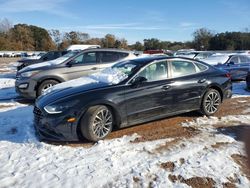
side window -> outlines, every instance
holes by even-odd
[[[129,54],[127,53],[119,52],[120,59],[127,57]]]
[[[171,62],[172,68],[172,77],[178,77],[187,75],[196,73],[197,71],[195,66],[192,62],[184,61],[173,61]]]
[[[229,62],[233,62],[234,64],[238,64],[239,63],[238,56],[235,56],[231,58]]]
[[[97,63],[97,59],[96,54],[95,52],[86,52],[88,53],[84,53],[84,54],[82,62],[85,63]]]
[[[102,52],[101,55],[101,62],[103,63],[107,63],[116,61],[120,59],[119,57],[119,53],[115,52]]]
[[[146,78],[148,82],[149,81],[154,81],[163,80],[168,78],[168,69],[167,62],[163,61],[165,62],[158,62],[148,65],[143,71],[138,74],[138,76],[141,76]]]
[[[198,63],[195,64],[199,70],[197,71],[199,72],[204,71],[208,69],[208,67],[202,64]]]
[[[60,54],[62,53],[58,52],[54,52],[54,57],[52,58],[56,58],[60,57]]]
[[[50,60],[53,55],[52,52],[51,52],[47,53],[47,54],[43,56],[43,60],[46,60],[44,61]]]
[[[247,58],[245,56],[241,56],[239,57],[240,59],[240,63],[247,63]]]
[[[82,64],[83,62],[83,54],[82,54],[78,56],[73,60],[73,64]]]

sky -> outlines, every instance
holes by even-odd
[[[148,38],[157,38],[163,41],[187,41],[192,40],[194,31],[204,27],[211,30],[215,33],[229,31],[244,31],[246,27],[250,29],[250,0],[211,0],[207,1],[203,0],[0,0],[0,19],[7,18],[14,24],[23,23],[39,26],[48,29],[57,29],[63,32],[78,31],[89,33],[91,37],[103,37],[108,33],[113,34],[117,37],[127,39],[130,44]]]

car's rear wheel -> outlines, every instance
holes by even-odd
[[[82,135],[87,139],[94,142],[105,138],[112,130],[114,122],[114,118],[111,110],[107,107],[102,105],[97,105],[99,106],[94,106],[89,108],[82,118],[80,126]]]
[[[42,82],[39,86],[37,92],[37,97],[43,94],[45,90],[46,90],[51,87],[59,83],[58,81],[54,80],[46,80]]]
[[[217,90],[213,89],[209,89],[205,94],[202,101],[201,106],[201,110],[200,108],[201,113],[207,116],[210,116],[216,113],[218,110],[221,103],[221,96],[219,92]]]

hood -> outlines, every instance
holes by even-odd
[[[87,91],[94,89],[105,87],[118,84],[119,83],[127,78],[127,75],[124,73],[115,69],[109,68],[107,68],[101,72],[85,77],[81,77],[77,79],[72,80],[58,84],[46,90],[43,94],[39,99],[40,100],[46,101],[45,103],[47,104],[54,101],[68,96]]]
[[[60,64],[67,60],[69,58],[63,57],[59,57],[61,58],[58,58],[54,60],[44,62],[30,65],[22,69],[22,72],[25,72],[30,70],[37,69],[41,68],[48,67]]]
[[[76,95],[80,93],[82,94],[82,93],[96,89],[100,89],[101,88],[110,86],[109,84],[101,82],[93,82],[81,86],[75,87],[67,87],[59,90],[55,90],[52,92],[48,94],[43,95],[38,98],[36,103],[39,107],[43,107],[58,100],[65,98],[69,96]]]

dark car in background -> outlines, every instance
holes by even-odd
[[[120,60],[130,58],[134,58],[136,57],[133,52],[122,50],[112,49],[108,49],[94,48],[78,52],[77,54],[71,54],[75,52],[73,51],[55,60],[45,62],[28,66],[17,72],[15,85],[17,93],[24,97],[33,99],[41,95],[44,91],[50,87],[59,83],[74,79],[79,77],[97,72],[107,67],[111,67],[114,63]]]
[[[146,57],[123,61],[114,65],[111,69],[105,69],[99,74],[81,78],[60,84],[50,88],[50,92],[38,98],[34,108],[34,119],[35,127],[41,139],[59,141],[76,141],[83,137],[91,141],[97,141],[104,138],[111,132],[113,128],[121,128],[154,120],[177,114],[199,110],[202,114],[210,116],[217,112],[221,103],[232,95],[232,86],[230,76],[227,72],[217,69],[212,66],[196,60],[184,58],[170,57]],[[109,82],[106,78],[120,78]],[[76,81],[79,85],[74,87]]]
[[[228,71],[231,75],[232,80],[245,80],[247,74],[250,67],[250,57],[245,55],[232,54],[230,55],[225,54],[223,55],[218,55],[212,56],[208,58],[203,60],[204,61],[207,63],[211,64],[220,69],[222,69]]]
[[[51,51],[49,52],[48,52],[44,54],[38,59],[25,59],[25,58],[18,61],[17,71],[18,71],[22,69],[27,66],[34,64],[43,62],[53,60],[58,58],[66,54],[67,53],[69,52],[67,51]]]
[[[246,85],[248,90],[250,90],[250,67],[246,77]]]

